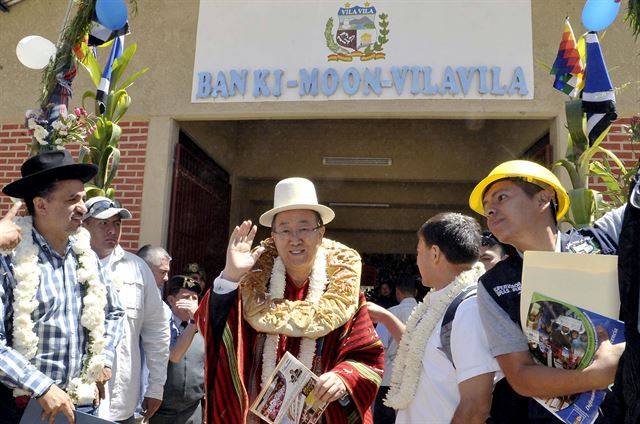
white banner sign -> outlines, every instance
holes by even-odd
[[[333,1],[277,0],[201,0],[200,4],[191,102],[232,102],[370,99],[533,99],[533,78],[531,0],[402,0],[354,3]]]

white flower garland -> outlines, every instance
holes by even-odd
[[[484,272],[484,266],[479,261],[470,270],[460,273],[447,287],[442,289],[447,291],[432,305],[431,298],[432,292],[429,292],[422,303],[415,307],[407,322],[406,330],[402,338],[396,355],[390,388],[384,402],[388,406],[395,409],[403,409],[408,407],[415,397],[421,371],[422,360],[427,343],[436,326],[456,296],[469,286],[476,284],[479,278]]]
[[[77,273],[78,282],[86,285],[86,293],[83,299],[83,308],[81,316],[81,325],[89,331],[88,351],[83,363],[83,367],[80,376],[72,379],[67,389],[69,396],[78,404],[92,403],[95,398],[96,382],[104,366],[105,359],[103,353],[106,342],[104,337],[105,329],[104,325],[106,300],[106,289],[98,278],[97,265],[90,244],[90,235],[82,226],[75,235],[72,247],[78,258],[79,266]],[[42,273],[38,265],[38,248],[33,241],[32,232],[33,226],[31,217],[20,217],[15,221],[20,227],[24,238],[15,250],[12,260],[15,278],[17,282],[14,292],[14,312],[13,327],[14,349],[23,355],[29,361],[34,358],[37,352],[39,339],[34,330],[34,324],[31,315],[38,305],[36,296]],[[14,389],[14,396],[30,394],[20,389]]]
[[[328,282],[326,271],[326,251],[321,247],[319,247],[315,257],[309,284],[309,289],[306,297],[306,301],[317,302],[323,294]],[[263,350],[262,373],[262,388],[266,384],[269,378],[275,369],[276,365],[276,360],[280,336],[279,334],[267,334]],[[270,281],[269,290],[269,299],[284,299],[286,280],[286,269],[281,257],[277,256],[274,260]],[[316,339],[310,338],[302,338],[298,358],[307,368],[311,369],[313,365],[313,360],[315,356],[316,343]]]

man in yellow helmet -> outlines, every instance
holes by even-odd
[[[527,422],[556,423],[557,419],[529,397],[546,398],[605,388],[613,382],[618,361],[625,345],[612,345],[605,334],[593,363],[584,370],[564,370],[535,364],[529,352],[526,338],[521,329],[519,316],[522,267],[522,252],[529,250],[584,253],[589,254],[616,254],[618,236],[620,232],[623,208],[613,211],[591,227],[562,233],[558,231],[557,223],[569,209],[569,198],[566,191],[553,173],[542,166],[529,161],[515,160],[499,165],[473,189],[469,201],[470,207],[487,218],[488,229],[503,243],[511,245],[517,249],[519,254],[511,255],[481,277],[478,292],[479,311],[491,346],[491,352],[497,360],[506,377],[496,385],[491,415],[494,423]]]

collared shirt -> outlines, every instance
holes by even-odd
[[[140,258],[126,251],[119,244],[111,254],[100,261],[113,281],[117,281],[119,297],[125,309],[126,316],[123,336],[117,347],[112,379],[109,384],[109,418],[101,413],[102,417],[117,421],[127,419],[133,415],[141,394],[141,382],[142,355],[145,359],[145,365],[149,368],[148,384],[143,396],[162,400],[169,353],[169,317],[165,309],[166,304],[162,301],[152,273],[147,264]]]
[[[169,323],[170,329],[170,348],[174,347],[176,343],[178,338],[186,328],[186,324],[185,326],[181,325],[186,321],[182,321],[179,317],[172,313],[171,318]]]
[[[42,395],[52,383],[64,388],[81,372],[84,355],[87,349],[88,337],[86,329],[80,323],[83,297],[86,291],[85,286],[77,281],[78,259],[72,248],[73,237],[71,237],[63,256],[56,252],[42,236],[34,228],[33,239],[38,249],[38,263],[42,274],[35,298],[38,305],[31,315],[34,325],[33,330],[38,338],[38,349],[34,358],[29,361],[21,354],[12,348],[14,331],[25,331],[13,328],[13,291],[17,283],[9,271],[0,277],[0,296],[2,303],[0,314],[0,382],[11,388],[19,388],[29,391],[35,396]],[[105,284],[107,305],[105,309],[105,332],[106,344],[103,352],[105,357],[105,366],[112,367],[115,347],[121,336],[124,312],[110,281],[99,266],[97,256],[94,255],[100,281]]]

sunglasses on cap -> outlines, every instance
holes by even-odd
[[[101,200],[92,204],[88,209],[88,214],[91,214],[92,212],[106,210],[112,208],[121,208],[121,204],[117,201],[107,200]]]

